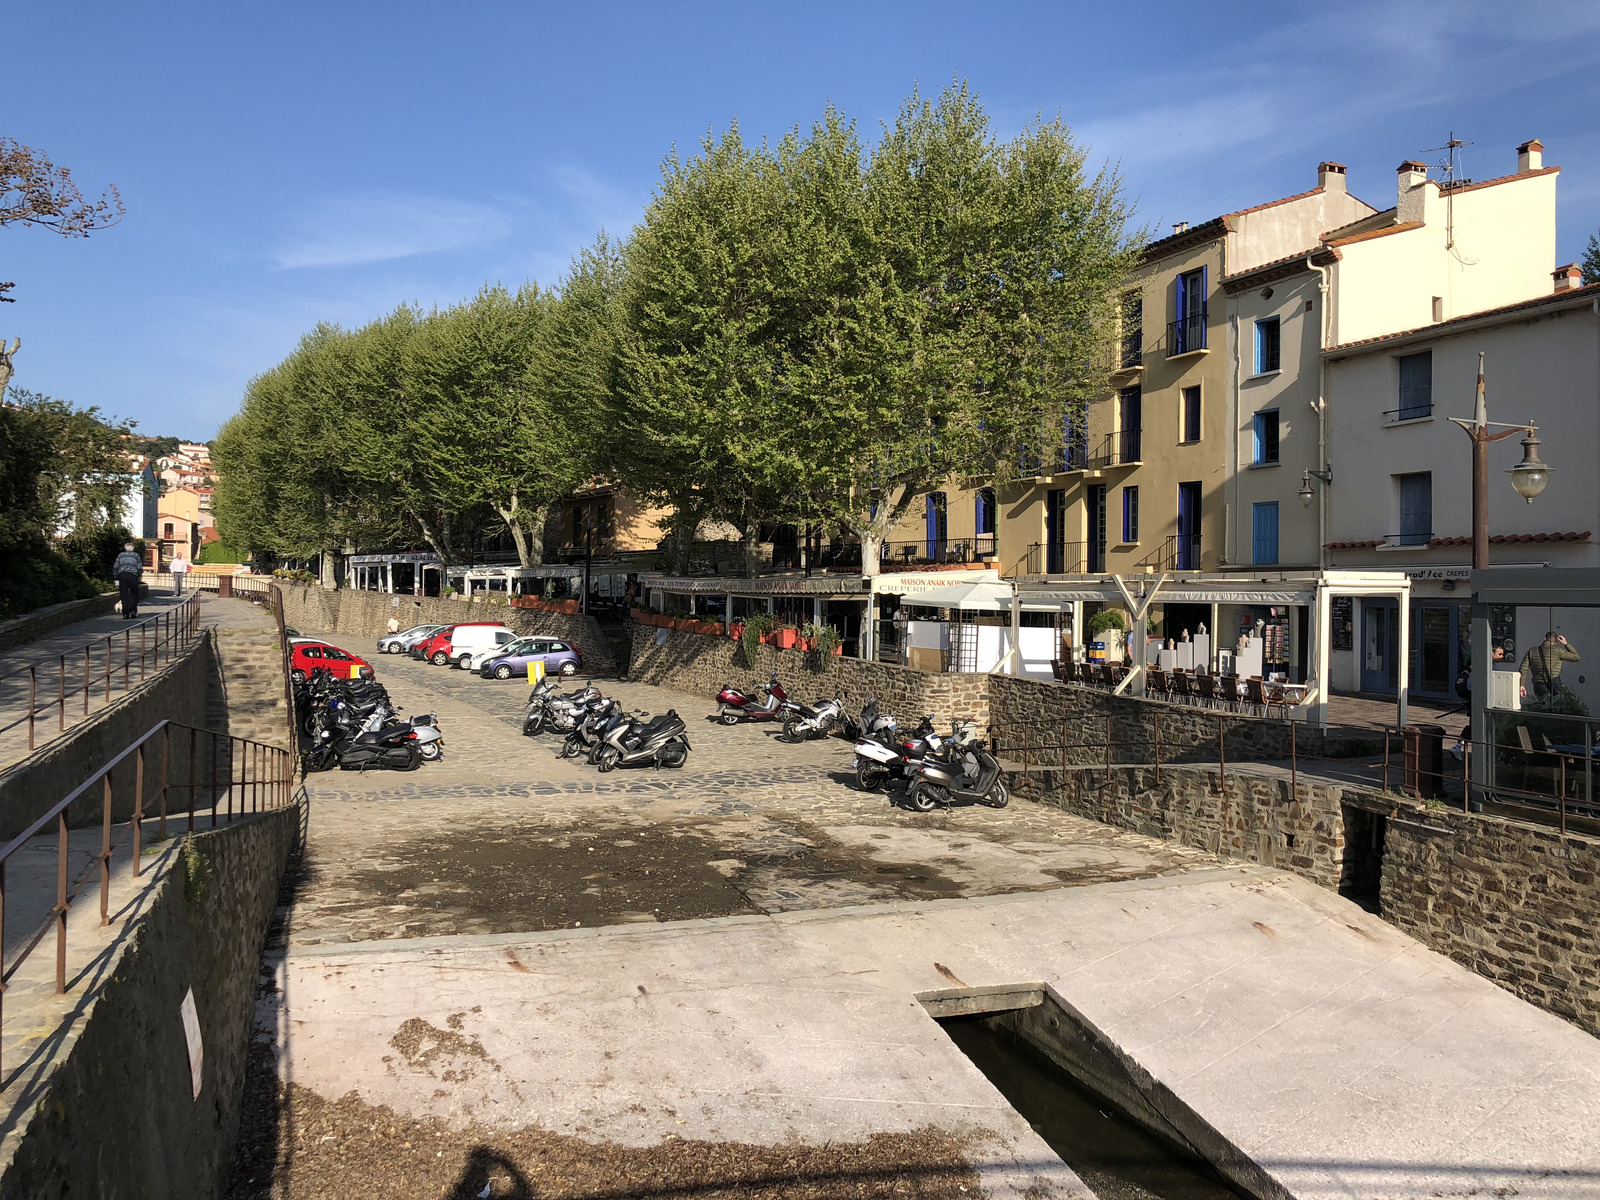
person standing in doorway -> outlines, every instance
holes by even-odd
[[[114,559],[112,574],[118,585],[121,611],[124,621],[136,618],[142,572],[142,563],[134,548],[134,542],[125,543],[124,550]]]
[[[170,562],[169,567],[173,580],[173,596],[182,596],[185,576],[191,567],[180,551]]]

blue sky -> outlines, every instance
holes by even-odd
[[[1547,165],[1561,165],[1558,262],[1577,260],[1600,217],[1600,3],[1588,3],[1154,4],[493,4],[37,4],[7,10],[4,133],[48,152],[94,194],[108,180],[121,189],[129,214],[119,227],[80,241],[13,226],[0,230],[0,279],[16,280],[18,304],[0,306],[0,333],[24,338],[14,384],[133,418],[145,432],[207,438],[237,407],[247,379],[281,359],[318,319],[358,325],[404,301],[449,304],[488,280],[552,282],[601,226],[625,233],[647,202],[661,156],[737,119],[751,137],[807,123],[831,100],[872,132],[918,81],[927,92],[961,75],[979,91],[1003,136],[1039,112],[1063,114],[1099,160],[1119,163],[1142,220],[1159,230],[1310,188],[1320,158],[1348,163],[1351,190],[1381,207],[1393,202],[1394,166],[1457,135],[1465,139],[1464,174],[1480,179],[1511,172],[1517,142],[1540,136]]]

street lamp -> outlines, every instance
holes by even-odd
[[[1330,487],[1333,477],[1330,463],[1329,469],[1325,471],[1308,469],[1303,472],[1302,485],[1298,493],[1300,499],[1303,506],[1309,509],[1315,498],[1315,493],[1312,488],[1310,481],[1314,477]]]
[[[1475,570],[1489,566],[1488,482],[1488,447],[1490,443],[1513,436],[1520,431],[1527,431],[1522,441],[1524,456],[1522,462],[1508,471],[1513,487],[1529,503],[1546,488],[1551,468],[1539,460],[1537,448],[1541,444],[1535,435],[1535,424],[1509,425],[1487,421],[1483,366],[1484,354],[1480,352],[1477,378],[1475,414],[1473,419],[1449,418],[1467,433],[1472,442],[1473,468],[1472,565]],[[1502,432],[1490,433],[1490,428],[1499,428]]]

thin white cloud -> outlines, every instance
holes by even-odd
[[[280,269],[353,265],[386,261],[476,245],[500,239],[510,232],[511,220],[503,211],[486,205],[447,198],[389,193],[370,193],[365,195],[329,198],[316,203],[294,225],[272,256]]]

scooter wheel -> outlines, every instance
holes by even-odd
[[[730,727],[737,725],[740,721],[740,716],[736,710],[725,708],[719,712],[718,719],[722,725]]]
[[[676,742],[671,742],[663,746],[658,756],[659,765],[669,768],[680,768],[685,765],[688,755],[688,748],[680,743]]]
[[[870,762],[861,764],[857,769],[857,780],[858,788],[863,791],[875,791],[887,781],[889,773],[886,768]]]
[[[928,812],[933,810],[939,802],[947,800],[947,793],[941,788],[919,781],[911,787],[907,797],[909,805],[918,812]]]
[[[578,744],[570,737],[563,741],[559,756],[564,759],[575,757],[578,752]]]
[[[805,739],[799,728],[801,723],[798,718],[792,717],[784,722],[782,734],[783,740],[792,743],[799,743]]]
[[[597,762],[598,770],[602,773],[607,773],[616,769],[619,764],[620,754],[614,746],[606,746],[599,757]]]
[[[442,748],[439,743],[434,742],[418,749],[421,756],[424,761],[439,761],[442,757]]]
[[[986,801],[990,806],[998,809],[1006,807],[1009,801],[1009,794],[1005,784],[997,781],[986,796]]]
[[[524,722],[523,731],[524,736],[535,736],[542,732],[545,721],[544,713],[537,713],[527,717]]]

